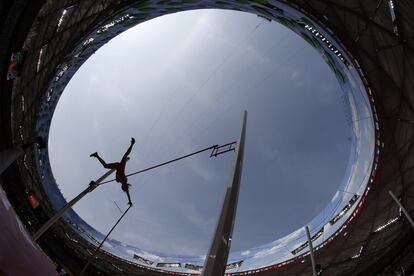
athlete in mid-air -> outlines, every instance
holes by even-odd
[[[104,168],[111,169],[115,169],[116,171],[116,178],[115,180],[120,183],[123,191],[127,194],[128,199],[128,203],[131,207],[133,205],[132,204],[129,192],[129,188],[130,184],[127,183],[127,177],[125,173],[125,169],[126,163],[128,159],[128,156],[131,152],[132,148],[135,143],[135,139],[131,137],[131,143],[129,147],[123,156],[121,161],[120,162],[112,163],[107,163],[99,156],[97,152],[94,153],[90,155],[90,157],[94,157],[98,159],[103,166]]]

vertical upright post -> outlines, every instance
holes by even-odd
[[[40,137],[33,137],[35,138],[28,139],[22,146],[10,148],[0,151],[0,176],[15,160],[16,162],[17,158],[24,153],[25,149],[34,144],[38,144],[39,148],[44,148],[46,145],[42,138]]]
[[[88,193],[92,192],[94,189],[98,187],[100,183],[115,171],[115,169],[111,169],[103,175],[96,181],[95,182],[91,182],[87,188],[63,207],[53,216],[33,235],[32,239],[35,241],[54,224],[64,213],[81,199]]]
[[[247,111],[244,111],[242,130],[238,142],[235,161],[223,203],[220,215],[208,254],[207,254],[202,273],[203,276],[215,276],[224,275],[231,244],[232,233],[235,219],[242,171],[246,129],[247,115]]]
[[[307,225],[305,228],[307,236],[308,243],[310,252],[311,262],[312,266],[313,276],[316,276],[316,266],[315,262],[314,253],[313,247],[310,234],[309,228]]]
[[[390,195],[393,199],[399,206],[409,222],[410,222],[411,225],[414,229],[414,223],[411,217],[407,211],[393,193],[393,192],[389,190],[389,193]]]
[[[0,152],[0,175],[18,158],[22,153],[23,155],[23,150],[19,148],[8,148],[10,149],[6,149]]]

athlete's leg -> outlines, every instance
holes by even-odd
[[[129,147],[123,156],[121,161],[120,163],[125,166],[126,162],[128,157],[131,152],[132,148],[135,143],[135,139],[133,138],[131,138],[131,143]]]
[[[106,163],[104,166],[104,168],[109,169],[113,169],[118,170],[120,167],[120,163],[116,162],[114,163]]]
[[[97,154],[99,153],[95,153],[90,155],[92,156],[90,157],[96,157],[103,166],[104,168],[111,169],[118,169],[119,167],[119,163],[107,163]]]

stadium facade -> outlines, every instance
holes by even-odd
[[[309,223],[317,261],[324,275],[359,275],[407,273],[414,271],[414,232],[387,191],[392,191],[412,215],[414,211],[412,180],[413,169],[411,152],[414,139],[414,98],[409,92],[413,90],[414,46],[413,38],[414,22],[414,4],[407,0],[395,2],[391,0],[309,1],[228,0],[144,1],[16,1],[0,5],[1,42],[1,96],[1,149],[16,147],[39,135],[47,140],[53,112],[67,83],[87,58],[116,35],[142,22],[168,13],[201,8],[215,8],[245,11],[279,22],[298,34],[321,54],[337,77],[343,91],[344,100],[349,108],[349,122],[353,127],[354,150],[348,162],[347,175],[340,187],[345,193],[338,193],[327,208],[332,210],[330,216],[322,219],[318,216]],[[66,203],[57,186],[50,168],[47,149],[31,147],[1,176],[1,182],[9,200],[30,233],[35,232],[55,211]],[[304,231],[300,229],[285,237],[247,252],[235,252],[230,257],[226,272],[232,275],[258,274],[263,275],[310,275],[311,267],[307,256],[309,252]],[[189,256],[166,256],[127,245],[111,239],[92,262],[95,273],[132,275],[199,274],[204,258]],[[39,244],[51,259],[75,273],[79,272],[103,236],[71,211],[39,240]],[[10,57],[16,52],[24,53],[18,76],[10,76]],[[34,209],[27,200],[28,192],[33,193],[40,199],[40,205]]]

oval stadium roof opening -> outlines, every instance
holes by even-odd
[[[363,275],[413,272],[413,262],[405,257],[412,255],[414,233],[406,216],[412,214],[411,166],[413,107],[409,91],[412,86],[412,16],[414,8],[408,1],[350,1],[346,3],[331,1],[295,1],[289,3],[276,1],[187,1],[178,3],[171,1],[120,2],[116,1],[94,2],[78,1],[15,3],[5,5],[2,12],[7,20],[0,21],[2,30],[1,39],[4,45],[1,49],[2,67],[1,119],[2,133],[0,143],[2,150],[21,149],[16,151],[5,151],[8,157],[18,158],[1,176],[3,206],[13,206],[21,222],[19,226],[27,241],[65,202],[56,184],[61,183],[49,161],[53,148],[53,140],[49,140],[49,147],[32,147],[33,142],[48,141],[52,118],[60,96],[65,102],[65,88],[85,67],[81,65],[111,39],[138,24],[162,15],[187,10],[214,8],[242,11],[260,16],[261,24],[251,32],[256,39],[262,25],[280,23],[295,33],[326,61],[325,68],[340,87],[342,111],[336,111],[344,116],[350,135],[344,136],[349,149],[344,167],[345,177],[335,185],[339,189],[325,208],[320,206],[313,220],[300,222],[297,230],[292,233],[260,246],[237,244],[237,224],[234,230],[234,243],[240,250],[233,250],[224,269],[230,275],[256,274],[267,275],[308,275],[313,270],[308,259],[309,247],[303,225],[309,225],[318,271],[328,275]],[[70,211],[39,238],[38,243],[49,257],[59,265],[58,269],[79,273],[89,260],[91,266],[87,273],[128,274],[134,275],[191,274],[202,272],[206,252],[201,254],[165,254],[144,245],[140,248],[120,241],[114,232],[93,259],[94,250],[107,232],[84,217]],[[212,105],[195,105],[192,111],[201,115],[192,117],[183,109],[177,125],[161,125],[172,118],[174,107],[153,126],[154,131],[178,128],[179,136],[168,135],[169,131],[151,138],[150,125],[145,132],[149,138],[137,137],[138,144],[153,144],[146,154],[152,158],[144,160],[152,164],[187,153],[179,144],[190,145],[183,137],[190,136],[194,151],[207,145],[194,143],[198,139],[207,139],[210,132],[208,116],[201,116],[202,110],[227,111],[219,125],[224,139],[213,143],[226,143],[237,139],[240,117],[232,114],[229,102],[212,101]],[[199,95],[192,97],[198,104],[208,103],[212,96],[225,96],[217,91],[247,91],[250,85],[256,89],[254,80],[236,90],[229,84],[226,90],[211,84],[232,80],[231,75],[213,73],[212,69],[210,79],[200,72],[202,87],[192,91]],[[253,137],[250,131],[260,126],[260,118],[249,112],[245,153],[238,215],[243,214],[243,190],[252,174],[250,161],[259,147],[253,149],[249,141],[255,141],[264,135]],[[313,113],[302,109],[307,105],[300,102],[275,101],[270,92],[268,102],[258,94],[245,101],[251,105],[258,103],[260,114],[270,113],[272,103],[278,103],[277,107],[301,111],[311,119]],[[231,152],[218,158],[217,167],[197,171],[199,179],[209,179],[220,175],[214,169],[221,168],[223,176],[229,173],[233,156]],[[121,136],[112,143],[120,146],[114,153],[105,150],[105,145],[94,145],[104,158],[117,159],[125,140]],[[158,149],[157,140],[173,139],[165,146],[177,146],[170,150]],[[126,199],[117,186],[115,202],[121,210],[126,208],[118,203]],[[269,85],[272,78],[265,80],[266,70],[257,68],[258,79]],[[143,185],[131,186],[131,192],[137,187],[145,189],[145,174],[135,179]],[[311,133],[312,125],[308,123],[297,129],[307,130],[296,134]],[[114,222],[121,215],[113,202],[108,201],[114,211]],[[141,111],[151,107],[156,98],[140,105]],[[185,179],[177,177],[172,183],[186,187]],[[269,158],[280,156],[279,152],[266,149]],[[215,198],[219,206],[221,198],[208,195],[208,189],[204,188],[205,198]],[[157,105],[174,101],[159,96]],[[303,136],[297,135],[287,141],[294,144]],[[148,164],[138,164],[127,168],[138,170]],[[178,218],[190,210],[182,206],[182,213],[169,219]],[[175,82],[167,83],[173,90],[180,78],[178,74]],[[127,96],[120,108],[128,109],[129,104]],[[193,173],[197,165],[187,161],[182,167],[192,166]],[[13,266],[3,271],[10,274],[18,268]],[[285,117],[285,122],[295,123],[295,117]],[[249,75],[245,70],[242,81],[249,82]],[[111,102],[110,93],[99,99]],[[173,197],[185,194],[172,189]],[[261,50],[269,50],[273,47],[265,43]],[[227,179],[212,181],[226,185]],[[197,188],[185,193],[196,195]],[[219,60],[225,69],[226,58]],[[9,257],[14,256],[13,250],[7,250]],[[175,61],[171,55],[164,62]],[[192,126],[186,130],[185,120]],[[136,148],[137,153],[148,147]],[[301,82],[292,75],[295,84]],[[179,97],[170,97],[180,103]],[[262,45],[258,38],[255,45]],[[303,171],[294,174],[298,178]],[[326,150],[333,144],[326,144]],[[296,152],[303,152],[299,146]],[[284,142],[268,140],[272,143]]]
[[[128,166],[147,167],[156,162],[214,141],[226,141],[236,138],[231,133],[237,133],[236,121],[243,108],[248,110],[252,120],[259,122],[250,127],[248,133],[260,139],[252,137],[247,141],[247,155],[254,161],[245,160],[245,192],[258,189],[256,184],[264,188],[277,179],[274,188],[265,190],[267,194],[273,194],[269,201],[282,203],[270,205],[258,215],[269,221],[269,217],[274,217],[274,223],[266,227],[276,229],[287,223],[282,222],[301,217],[299,214],[316,207],[307,207],[305,199],[297,189],[313,186],[305,195],[320,205],[313,215],[298,221],[284,231],[273,230],[264,245],[253,243],[253,248],[241,247],[230,255],[229,263],[238,263],[229,267],[228,272],[254,270],[259,267],[269,267],[301,256],[308,251],[306,236],[303,227],[307,223],[311,229],[312,239],[316,249],[322,248],[334,235],[342,230],[345,222],[358,211],[370,178],[366,176],[372,174],[375,147],[375,120],[372,109],[375,109],[352,58],[330,34],[304,15],[285,8],[283,15],[276,16],[276,21],[289,28],[277,37],[269,38],[266,41],[283,41],[285,46],[300,45],[295,31],[305,42],[297,50],[273,56],[263,56],[275,65],[256,76],[252,69],[243,72],[225,73],[235,67],[250,68],[256,64],[248,59],[246,64],[236,64],[236,60],[248,57],[249,51],[233,47],[219,49],[224,52],[234,52],[224,56],[225,62],[219,60],[208,63],[201,58],[197,66],[177,62],[186,56],[216,53],[218,50],[206,48],[190,53],[191,48],[196,48],[198,44],[187,42],[188,46],[182,50],[185,55],[171,47],[149,51],[148,48],[158,47],[150,44],[144,36],[157,31],[151,26],[136,30],[144,34],[134,42],[143,48],[122,49],[134,40],[134,35],[127,32],[97,52],[109,39],[130,28],[140,12],[134,6],[84,39],[66,59],[48,88],[38,121],[39,133],[47,140],[49,128],[43,128],[49,122],[60,96],[69,80],[72,80],[63,100],[74,102],[68,105],[66,112],[57,110],[58,116],[52,124],[55,128],[49,148],[56,149],[58,153],[39,152],[43,164],[40,174],[52,176],[47,156],[55,160],[58,175],[46,178],[44,186],[49,198],[58,198],[51,202],[59,208],[65,204],[53,180],[56,176],[62,183],[60,186],[66,198],[72,198],[88,183],[90,175],[83,173],[88,163],[81,165],[83,171],[75,172],[85,152],[93,152],[97,142],[109,142],[101,148],[107,151],[113,148],[113,141],[120,141],[120,133],[129,133],[142,143],[138,155],[151,156],[151,162],[129,160]],[[185,192],[199,193],[195,187],[199,181],[204,186],[219,188],[204,191],[212,194],[222,194],[227,172],[225,159],[212,167],[201,161],[206,158],[191,160],[180,167],[175,166],[162,177],[151,175],[136,180],[138,187],[131,187],[133,197],[141,204],[140,210],[135,207],[127,220],[112,236],[112,240],[105,242],[103,248],[112,254],[141,265],[188,273],[201,270],[220,198],[211,197],[202,204],[209,211],[202,216],[202,209],[198,209],[203,197]],[[112,204],[111,197],[118,187],[95,192],[89,201],[83,201],[74,209],[94,227],[105,233],[108,223],[114,220],[117,203],[122,202],[123,195],[112,199],[118,201]],[[66,219],[81,235],[92,243],[102,240],[105,234],[96,235],[96,231],[76,215],[67,213]],[[163,77],[162,72],[172,72],[186,65],[193,71],[211,67],[210,71],[194,76],[191,72],[182,72],[187,78],[180,80],[190,88],[186,95],[180,82]],[[236,37],[234,45],[246,44],[249,39],[262,39],[256,31],[260,31],[260,24],[270,24],[257,16],[248,31]],[[299,177],[283,176],[288,173],[283,165],[266,156],[272,150],[259,148],[283,147],[277,155]],[[312,74],[310,70],[301,71],[295,68],[306,68],[306,63],[311,63],[315,72],[319,67],[311,55],[319,53],[323,58],[324,73]],[[210,224],[199,223],[197,227],[188,226],[186,210],[193,210],[200,221],[211,221]],[[95,134],[89,127],[94,124],[98,134],[89,141],[94,146],[88,150],[80,145],[87,143],[82,133]],[[171,82],[178,87],[168,93],[165,89],[170,86],[161,85],[159,88],[153,83],[161,78],[166,79],[160,83]],[[157,224],[168,231],[160,231],[149,241],[139,241],[146,233],[157,231]],[[127,84],[132,77],[127,72],[142,72],[144,76],[136,83]],[[140,185],[158,186],[168,195],[164,199],[159,189],[144,188],[144,192],[135,192]],[[191,177],[203,167],[215,176],[205,180],[205,175]],[[101,74],[98,67],[110,72],[115,68],[125,67],[120,74],[110,73],[107,77]],[[145,55],[137,56],[135,63],[139,63],[142,67],[127,67],[136,52],[145,52]],[[159,42],[157,39],[154,44],[173,45],[185,39],[174,33],[176,41]],[[283,85],[284,76],[282,67],[288,74],[294,74],[290,82],[294,87]],[[71,77],[93,52],[92,61],[88,61],[81,70],[82,75]],[[111,202],[106,209],[95,210],[95,202]],[[244,84],[241,78],[234,74],[251,74],[251,80]],[[292,140],[294,136],[300,137],[297,142],[281,143],[280,138]],[[199,20],[185,25],[193,26],[203,18],[201,11],[194,16]],[[274,44],[262,51],[283,51]],[[78,118],[74,118],[72,127],[68,119],[74,115],[73,110],[78,109]],[[249,240],[262,235],[256,229],[251,232]],[[126,120],[131,113],[146,120]],[[205,227],[210,230],[202,237],[197,227]],[[331,155],[333,159],[323,163],[319,156]],[[321,191],[330,190],[327,198],[319,198]],[[256,167],[271,166],[272,174]],[[62,156],[73,156],[72,166],[69,159],[62,163]],[[176,55],[175,59],[161,54],[170,51]],[[156,199],[157,204],[145,203],[145,198]],[[232,246],[238,246],[237,227]],[[275,103],[292,106],[285,111]],[[239,226],[241,229],[248,227],[251,217],[246,216],[246,226]],[[304,61],[296,65],[291,55]],[[233,78],[228,84],[219,75]],[[164,17],[166,31],[172,24]],[[174,186],[181,181],[188,182],[188,186]],[[128,126],[135,125],[136,131],[128,131]],[[339,165],[337,176],[330,174]],[[322,86],[313,86],[312,83],[316,79]],[[174,228],[179,227],[181,234],[174,234]],[[269,97],[267,91],[275,90],[273,97]],[[189,203],[176,207],[176,201]],[[312,87],[308,93],[302,83]],[[178,138],[182,132],[183,143],[180,145]],[[205,19],[207,22],[218,22],[218,19]],[[154,37],[165,37],[168,33],[161,33]],[[192,38],[195,41],[201,40],[194,33]],[[265,81],[272,77],[274,82],[266,84]],[[321,79],[322,75],[330,75],[330,79]],[[297,151],[298,144],[302,145],[301,154]],[[338,147],[344,152],[333,154]],[[255,93],[255,104],[249,95]],[[209,30],[197,30],[202,35]],[[163,103],[161,97],[171,97]],[[314,153],[315,159],[305,159]],[[112,64],[107,56],[115,57]],[[313,171],[313,178],[309,178],[308,172]],[[163,138],[154,143],[157,135]],[[182,114],[191,119],[187,123]],[[194,31],[194,26],[183,34]],[[69,168],[72,179],[67,179]],[[165,212],[154,212],[158,207]],[[272,103],[266,112],[266,103]],[[327,131],[337,135],[326,136]],[[77,173],[86,179],[74,177]],[[126,53],[124,61],[120,52]],[[206,99],[203,94],[213,94]],[[70,100],[77,92],[77,99]],[[66,145],[59,150],[59,143]],[[257,202],[265,200],[263,195]],[[337,109],[342,115],[335,115]],[[241,209],[246,203],[240,202]],[[215,83],[225,83],[218,87]],[[249,87],[243,91],[239,87]],[[316,110],[326,110],[326,114]],[[305,125],[313,125],[308,130]],[[336,87],[329,84],[335,81]],[[181,198],[179,194],[188,194]],[[292,155],[299,155],[295,160]],[[283,89],[285,94],[277,91]],[[129,99],[128,105],[123,101]]]

